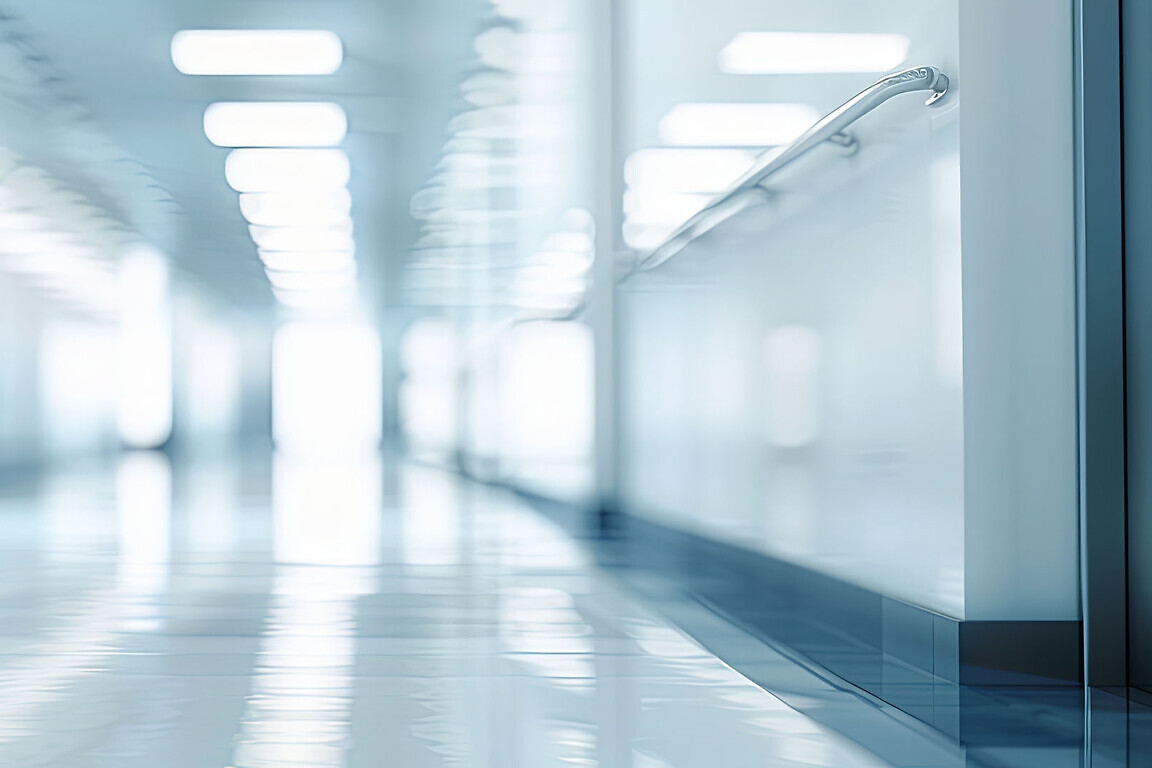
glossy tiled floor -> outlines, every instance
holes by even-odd
[[[78,472],[6,484],[0,515],[0,766],[219,768],[426,766],[700,768],[755,766],[881,766],[883,761],[784,705],[670,626],[595,567],[579,545],[505,493],[461,482],[432,469],[374,461],[326,466],[278,458],[270,469],[240,471],[225,467],[175,470],[164,457],[137,454],[110,471]]]

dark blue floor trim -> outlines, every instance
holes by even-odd
[[[940,616],[773,558],[614,511],[596,511],[522,490],[510,484],[472,477],[511,490],[574,537],[584,540],[599,564],[712,653],[798,711],[852,739],[898,768],[1084,768],[1088,742],[1095,760],[1118,766],[1152,765],[1152,691],[1121,690],[1106,706],[1091,705],[1093,728],[1088,731],[1081,663],[1079,622],[963,622]],[[1104,717],[1109,709],[1117,709],[1117,718]],[[1112,724],[1115,733],[1098,734]]]
[[[655,570],[677,578],[686,589],[744,625],[795,648],[842,677],[886,699],[901,686],[933,679],[964,685],[1061,686],[1077,684],[1081,677],[1080,622],[959,621],[761,553],[716,541],[632,516],[614,515],[605,527],[604,565]]]
[[[988,742],[992,733],[1001,733],[1006,714],[993,706],[974,706],[997,698],[1016,701],[1015,691],[1035,692],[1034,701],[1047,710],[1059,712],[1056,740],[1069,747],[1079,737],[1082,708],[1080,634],[1079,622],[992,622],[955,620],[767,555],[700,536],[631,515],[605,511],[590,513],[530,493],[521,496],[574,534],[589,539],[601,565],[617,572],[627,581],[656,578],[757,637],[800,654],[842,680],[915,717],[952,738]],[[1007,716],[1032,711],[1013,704]],[[988,712],[998,713],[987,723]]]

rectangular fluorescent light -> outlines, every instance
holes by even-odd
[[[355,262],[352,251],[333,251],[325,252],[303,251],[266,251],[260,250],[259,255],[266,269],[281,272],[298,272],[302,273],[321,272],[340,272],[351,268]]]
[[[250,232],[253,240],[259,249],[265,251],[351,251],[354,247],[350,221],[347,226],[330,228],[282,227],[264,227],[250,226]]]
[[[630,188],[644,194],[655,190],[665,194],[684,193],[715,194],[723,191],[744,174],[756,161],[755,154],[744,150],[728,149],[653,148],[636,151],[625,162],[625,178]]]
[[[317,192],[308,191],[292,192],[246,193],[239,196],[241,213],[250,224],[262,226],[332,226],[348,218],[351,212],[351,198],[347,189]]]
[[[343,109],[338,104],[322,102],[223,102],[210,105],[204,115],[205,134],[214,145],[224,147],[324,147],[340,145],[347,132],[347,120]]]
[[[909,40],[905,35],[888,34],[770,32],[741,32],[719,53],[719,67],[722,72],[734,74],[777,74],[885,72],[896,68],[906,60],[909,48]]]
[[[628,221],[639,224],[671,224],[678,225],[686,221],[707,206],[713,197],[709,195],[676,193],[662,194],[657,190],[629,190],[624,196],[624,206]]]
[[[623,199],[623,209],[625,214],[632,214],[643,210],[664,209],[676,210],[678,218],[683,212],[688,211],[686,218],[697,212],[713,199],[712,195],[669,192],[659,188],[629,188],[625,193]]]
[[[0,239],[0,255],[24,255],[37,256],[47,254],[60,255],[66,253],[70,254],[80,248],[65,233],[48,230],[12,230],[4,233],[4,237]]]
[[[273,293],[278,302],[284,307],[295,310],[317,311],[321,310],[328,311],[342,309],[352,305],[356,297],[355,292],[351,286],[337,289],[319,290],[313,289],[309,290],[273,289]]]
[[[343,62],[343,46],[339,36],[330,31],[310,30],[186,30],[176,33],[171,42],[172,61],[180,72],[190,75],[328,75],[336,72]]]
[[[331,290],[355,286],[356,278],[356,270],[352,268],[337,272],[281,272],[267,269],[266,274],[274,289],[281,291]]]
[[[344,151],[333,149],[291,149],[251,148],[233,150],[227,157],[225,171],[228,184],[237,192],[270,192],[290,190],[305,191],[335,191],[346,187],[350,178],[350,163]]]
[[[783,103],[754,103],[716,102],[712,103],[684,103],[676,105],[659,123],[658,130],[661,141],[669,145],[696,146],[732,146],[765,147],[790,144],[820,117],[814,108],[805,104]]]
[[[50,221],[45,217],[39,214],[19,211],[0,211],[0,231],[6,234],[14,232],[32,232],[49,231],[51,227]]]

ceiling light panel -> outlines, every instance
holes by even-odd
[[[750,152],[734,149],[703,149],[651,148],[638,151],[629,156],[625,164],[625,178],[630,188],[642,190],[658,190],[665,194],[676,193],[689,193],[712,194],[725,190],[755,164],[756,156]]]
[[[340,38],[334,32],[315,30],[183,30],[174,35],[171,45],[172,62],[180,72],[190,75],[328,75],[336,72],[343,62],[343,48]]]
[[[350,164],[347,156],[343,151],[332,149],[237,149],[229,153],[224,170],[230,187],[239,192],[318,191],[336,191],[346,187],[350,178]]]
[[[319,102],[223,102],[210,105],[204,114],[204,127],[206,135],[213,144],[223,147],[327,147],[339,145],[345,138],[347,131],[347,120],[343,109],[338,104]]]
[[[669,224],[679,225],[704,209],[713,198],[709,195],[687,194],[675,194],[659,195],[650,190],[639,193],[630,189],[625,195],[625,205],[628,221],[639,224],[650,224],[654,225]]]
[[[241,194],[239,198],[241,213],[250,224],[262,226],[333,226],[348,218],[351,212],[351,196],[346,188],[324,192],[287,192],[249,193]]]
[[[354,266],[354,257],[352,251],[331,251],[327,252],[307,251],[260,251],[259,256],[265,267],[269,270],[280,272],[299,272],[303,273],[324,272],[338,272],[350,269]]]
[[[663,144],[687,146],[733,146],[764,147],[791,144],[820,117],[814,108],[805,104],[783,103],[718,103],[684,103],[677,105],[661,120],[658,129]]]
[[[719,53],[719,67],[722,72],[734,74],[779,74],[884,72],[898,67],[908,58],[909,40],[905,35],[888,34],[770,32],[741,32]]]
[[[337,272],[315,272],[311,273],[267,271],[266,274],[274,289],[282,291],[304,291],[319,290],[323,291],[354,287],[356,280],[356,269],[348,269]]]
[[[259,249],[265,251],[351,251],[354,247],[350,221],[347,226],[332,228],[280,227],[250,227],[251,237]]]
[[[331,310],[346,307],[356,297],[353,288],[319,289],[314,288],[305,290],[277,289],[273,286],[273,293],[278,302],[285,307],[297,310]]]

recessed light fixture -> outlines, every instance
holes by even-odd
[[[783,103],[755,103],[717,102],[713,103],[684,103],[676,105],[660,122],[658,129],[662,143],[670,145],[709,146],[738,146],[759,147],[776,146],[792,143],[820,117],[814,108],[805,104]]]
[[[336,72],[343,62],[343,48],[340,38],[334,32],[317,30],[183,30],[172,38],[171,53],[173,63],[180,72],[190,75],[328,75]]]
[[[313,191],[249,193],[241,194],[239,198],[241,213],[250,224],[261,226],[316,226],[323,227],[335,225],[348,218],[351,212],[351,196],[346,188],[324,192]]]
[[[356,279],[356,272],[355,268],[334,272],[283,272],[267,269],[266,274],[273,288],[280,291],[296,291],[329,290],[354,287]]]
[[[24,211],[0,211],[0,233],[45,231],[51,229],[51,223],[49,219],[37,213],[32,213]]]
[[[330,228],[284,227],[265,227],[249,226],[251,237],[259,249],[265,251],[351,251],[354,247],[351,224],[349,220],[346,225]]]
[[[482,63],[489,67],[500,70],[510,71],[516,68],[520,36],[511,28],[504,26],[495,26],[480,34],[474,41],[474,48]]]
[[[337,272],[353,268],[354,258],[352,251],[333,251],[325,252],[303,251],[290,252],[272,251],[260,251],[259,256],[266,269],[281,272]]]
[[[204,129],[209,140],[215,145],[225,147],[326,147],[339,145],[345,138],[347,131],[347,120],[343,109],[338,104],[319,102],[223,102],[210,105],[204,114]]]
[[[625,178],[630,188],[641,190],[658,190],[665,194],[678,193],[690,193],[713,194],[725,190],[755,163],[757,157],[749,151],[734,149],[649,148],[637,151],[628,157],[625,164]]]
[[[689,194],[661,194],[656,190],[647,190],[641,191],[629,190],[625,195],[625,207],[628,221],[639,224],[669,224],[678,225],[686,221],[707,206],[712,199],[711,195]]]
[[[342,151],[334,149],[283,149],[254,148],[233,150],[227,157],[225,171],[228,184],[237,192],[257,192],[338,190],[347,186],[350,176],[350,165],[347,155]]]
[[[892,34],[771,32],[741,32],[719,53],[719,67],[722,72],[736,74],[778,74],[883,72],[896,68],[906,60],[909,48],[909,40],[905,35]]]
[[[302,290],[284,289],[273,288],[273,295],[282,306],[294,310],[302,310],[313,311],[322,310],[327,311],[339,309],[346,307],[355,299],[355,292],[352,286],[333,289],[322,289],[310,288]]]
[[[490,107],[506,105],[515,102],[515,84],[513,79],[509,74],[496,70],[486,70],[470,77],[461,84],[461,91],[466,101],[477,107]]]

